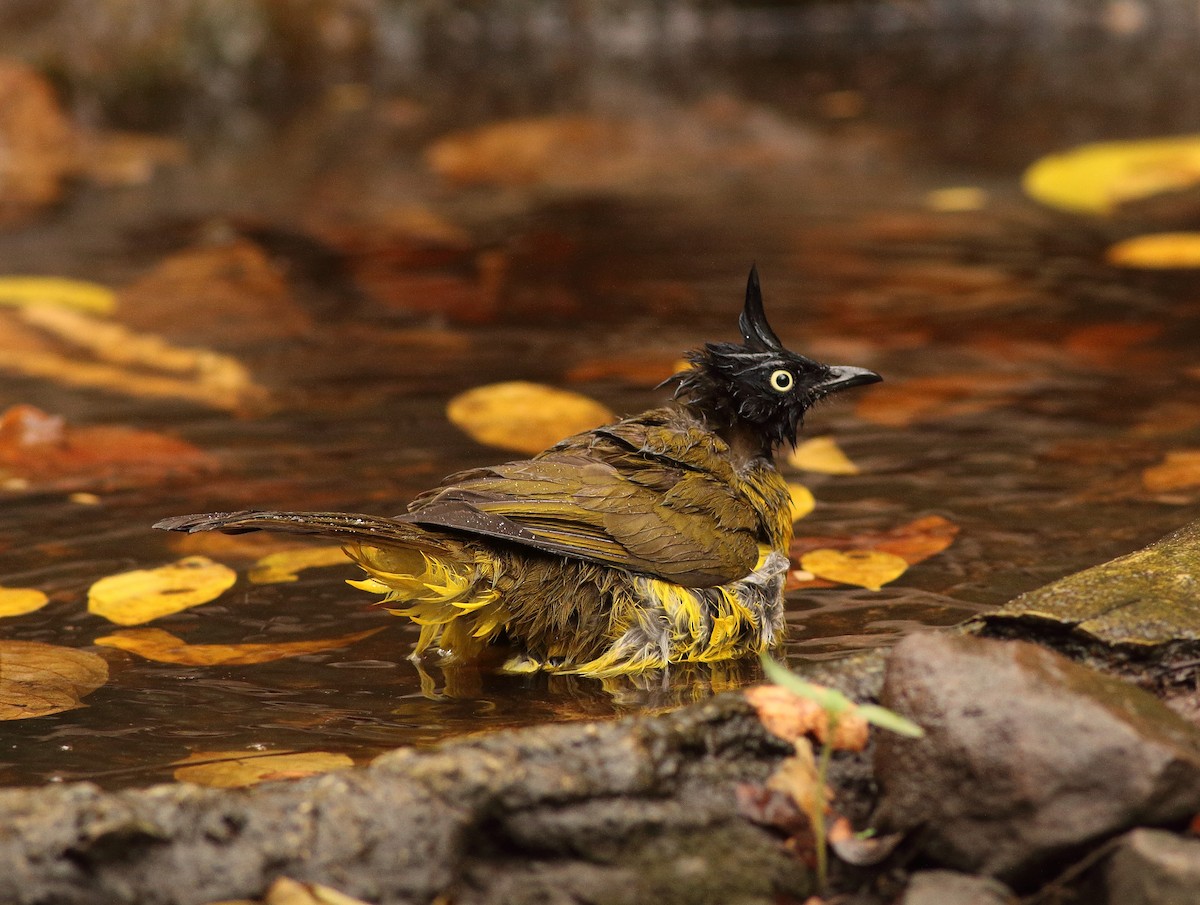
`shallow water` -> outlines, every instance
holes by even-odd
[[[2,397],[64,415],[71,424],[125,424],[185,439],[213,457],[204,473],[8,485],[0,515],[0,585],[46,590],[53,602],[36,613],[0,620],[0,637],[96,650],[109,663],[110,680],[74,711],[0,724],[0,784],[90,779],[114,787],[170,779],[174,763],[198,752],[327,750],[364,760],[383,750],[501,726],[604,716],[676,703],[757,679],[753,663],[681,669],[635,682],[499,675],[483,667],[421,673],[406,657],[417,633],[343,582],[357,576],[351,566],[305,570],[294,583],[255,585],[244,580],[250,559],[208,551],[239,569],[240,581],[216,601],[153,623],[193,643],[254,643],[326,638],[372,627],[382,631],[347,648],[246,667],[180,667],[90,645],[115,627],[86,611],[87,588],[100,577],[206,550],[148,527],[164,515],[245,507],[394,512],[446,473],[514,456],[473,442],[446,421],[443,406],[454,393],[492,380],[529,379],[572,388],[627,414],[663,398],[629,361],[665,363],[705,339],[733,339],[747,264],[758,262],[771,319],[788,345],[820,358],[875,368],[891,386],[948,375],[964,389],[945,404],[882,424],[853,392],[810,414],[807,436],[832,435],[862,471],[847,477],[796,473],[818,500],[797,534],[834,538],[890,530],[933,514],[959,526],[956,541],[877,592],[843,585],[789,592],[789,660],[827,660],[890,643],[915,628],[950,625],[1064,574],[1136,548],[1192,518],[1196,490],[1147,491],[1141,470],[1200,441],[1200,387],[1193,371],[1200,314],[1190,276],[1123,272],[1102,261],[1107,242],[1146,224],[1103,224],[1047,212],[1021,196],[1011,148],[964,159],[947,119],[918,126],[903,117],[936,115],[928,102],[838,121],[806,117],[805,105],[778,98],[788,60],[748,64],[712,112],[674,94],[654,100],[701,137],[698,154],[677,167],[673,151],[644,147],[607,178],[581,178],[582,165],[509,188],[453,188],[431,176],[419,157],[436,129],[397,130],[389,97],[374,98],[351,115],[311,110],[249,139],[194,146],[192,160],[137,188],[77,188],[54,213],[0,236],[4,271],[70,274],[122,286],[179,251],[241,238],[265,248],[288,279],[290,302],[308,326],[290,334],[277,321],[196,327],[187,302],[163,330],[177,344],[208,346],[238,356],[279,401],[277,411],[248,417],[12,376],[0,377]],[[399,240],[370,241],[388,213],[415,204],[460,227],[465,240],[417,247],[418,267],[397,264]],[[405,307],[364,292],[343,257],[391,260],[390,278],[434,274],[434,282],[403,284],[420,304]],[[454,302],[488,250],[504,259],[502,302],[483,314]],[[965,183],[987,193],[983,209],[949,214],[926,207],[929,190]],[[721,116],[767,116],[767,125],[728,145]],[[1060,138],[1039,132],[1029,159]]]

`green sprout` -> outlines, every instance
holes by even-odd
[[[828,771],[833,749],[833,739],[839,722],[848,713],[855,712],[868,723],[906,737],[919,738],[924,736],[924,730],[914,722],[885,708],[870,704],[857,704],[839,690],[819,686],[802,679],[774,660],[769,654],[763,653],[760,658],[766,678],[798,696],[815,702],[826,714],[827,728],[818,759],[817,782],[814,800],[809,803],[809,817],[813,830],[817,862],[817,883],[820,890],[826,889],[828,865],[824,811]]]

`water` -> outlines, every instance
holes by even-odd
[[[1136,548],[1193,517],[1196,491],[1148,492],[1141,470],[1200,441],[1200,386],[1192,373],[1198,318],[1191,277],[1128,273],[1102,263],[1106,243],[1131,228],[1046,213],[1020,196],[1012,145],[965,160],[946,120],[898,134],[905,115],[930,115],[929,94],[909,107],[844,123],[796,118],[778,89],[779,61],[739,69],[739,90],[698,109],[686,98],[656,100],[702,137],[699,154],[676,167],[672,149],[643,148],[605,185],[570,171],[506,189],[450,188],[429,175],[420,158],[433,129],[398,129],[395,103],[380,97],[352,114],[312,110],[281,128],[193,147],[191,162],[127,189],[78,188],[53,215],[0,236],[5,271],[69,274],[124,285],[177,251],[241,239],[263,247],[288,280],[288,307],[306,326],[295,332],[269,317],[237,327],[193,320],[188,305],[158,329],[175,342],[234,353],[280,401],[275,412],[249,417],[11,376],[0,377],[0,398],[63,414],[71,424],[124,424],[181,437],[214,457],[211,471],[152,479],[131,475],[7,490],[0,514],[0,585],[44,589],[53,601],[37,613],[0,620],[0,637],[97,650],[112,675],[78,710],[0,725],[0,784],[90,779],[112,788],[170,779],[174,763],[199,751],[328,750],[362,761],[383,750],[486,729],[565,719],[595,718],[686,701],[758,679],[753,663],[680,669],[641,682],[510,676],[470,667],[424,675],[406,659],[417,632],[343,583],[357,574],[351,566],[306,570],[295,583],[251,585],[243,577],[249,561],[210,553],[240,568],[242,580],[217,601],[153,623],[195,644],[309,640],[380,627],[353,647],[248,667],[175,667],[90,644],[114,627],[85,611],[88,586],[110,573],[162,564],[198,549],[148,526],[168,514],[249,507],[399,512],[409,498],[450,472],[512,457],[469,440],[444,419],[444,403],[457,392],[496,379],[531,379],[574,388],[626,414],[658,403],[651,379],[596,366],[617,361],[666,362],[705,339],[733,339],[747,265],[758,262],[771,319],[787,344],[817,357],[877,368],[890,385],[957,374],[966,392],[907,424],[874,424],[851,393],[811,414],[807,435],[832,434],[862,470],[857,476],[800,475],[819,501],[796,533],[836,537],[890,529],[936,514],[959,526],[956,542],[878,592],[844,586],[790,592],[788,659],[825,660],[888,643],[919,627],[950,625],[1064,574]],[[416,204],[457,225],[466,238],[406,246],[379,225]],[[483,314],[461,300],[489,252],[503,262],[501,304]],[[986,191],[982,211],[936,213],[923,206],[928,190],[964,183]],[[365,273],[408,293],[410,307],[361,289]],[[730,144],[722,122],[764,115],[766,124]],[[79,489],[98,495],[98,505],[69,499]],[[1044,131],[1029,145],[1054,145]]]

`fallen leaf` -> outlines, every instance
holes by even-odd
[[[324,752],[297,752],[289,751],[255,754],[242,751],[195,752],[177,763],[173,775],[176,780],[214,788],[240,788],[263,782],[299,778],[354,766],[352,759],[345,754]]]
[[[1163,493],[1200,487],[1200,450],[1179,450],[1168,452],[1161,463],[1144,469],[1142,473],[1142,482],[1145,489],[1153,493]]]
[[[144,482],[156,476],[193,473],[214,468],[214,462],[197,448],[183,441],[155,433],[117,426],[72,427],[60,416],[49,414],[29,405],[15,405],[0,414],[0,472],[42,489],[65,489],[81,482],[123,483]]]
[[[1051,207],[1082,213],[1109,214],[1120,204],[1162,193],[1185,189],[1200,182],[1200,135],[1093,143],[1039,159],[1026,170],[1022,180],[1025,192],[1036,200]]]
[[[35,276],[2,276],[0,280],[0,304],[14,306],[49,306],[70,308],[96,314],[110,314],[115,304],[115,293],[108,288],[94,283],[57,277]]]
[[[915,423],[989,411],[1007,403],[1018,389],[1028,384],[1027,378],[1001,373],[965,373],[915,378],[876,385],[861,393],[855,409],[856,416],[871,423],[884,426],[901,427]]]
[[[566,437],[613,421],[616,417],[606,407],[585,396],[536,383],[513,381],[480,386],[454,397],[447,405],[448,419],[478,442],[506,449],[536,454]]]
[[[248,574],[248,578],[252,583],[261,584],[281,583],[296,581],[300,571],[309,568],[348,564],[349,560],[341,545],[299,548],[271,553],[259,559],[255,566]]]
[[[817,701],[802,697],[778,685],[758,685],[745,690],[744,694],[766,729],[780,738],[793,742],[807,736],[824,743],[828,734],[829,718],[827,710]],[[852,710],[839,716],[831,742],[835,750],[861,751],[866,745],[868,737],[868,724]]]
[[[94,583],[88,591],[88,611],[120,625],[137,625],[208,602],[216,598],[236,582],[236,571],[202,556],[192,556],[167,565],[151,569],[134,570],[105,577]]]
[[[802,484],[789,481],[787,485],[790,497],[793,522],[800,520],[812,512],[815,506],[815,500],[810,490]]]
[[[1105,258],[1108,263],[1120,267],[1144,269],[1194,269],[1200,267],[1200,232],[1165,232],[1138,236],[1115,243],[1106,250]]]
[[[818,549],[853,550],[876,550],[900,557],[911,567],[946,549],[953,543],[960,530],[956,524],[938,515],[928,515],[893,529],[880,532],[864,532],[854,535],[840,537],[824,536],[794,536],[788,553],[793,562],[801,561],[805,554]],[[813,577],[811,572],[805,573],[793,571],[788,576],[787,591],[802,587],[827,587],[832,585],[824,579]]]
[[[183,164],[187,158],[186,146],[177,139],[153,134],[115,131],[104,131],[82,135],[78,161],[84,175],[98,185],[109,187],[139,186],[148,183],[162,166]]]
[[[981,210],[987,206],[988,200],[988,193],[983,189],[972,186],[954,186],[929,191],[925,197],[925,206],[933,210],[943,212],[967,212]]]
[[[850,475],[857,474],[861,471],[844,453],[834,438],[826,436],[813,438],[802,442],[787,456],[786,461],[789,466],[801,470],[812,472],[837,475]]]
[[[228,644],[189,644],[171,633],[154,628],[124,630],[96,639],[94,643],[101,646],[114,647],[157,662],[196,666],[233,665],[252,665],[344,647],[383,630],[376,628],[333,638],[291,642]]]
[[[273,882],[266,895],[263,905],[369,905],[360,899],[354,898],[324,885],[312,883],[301,883],[281,876]]]
[[[7,59],[0,61],[0,146],[3,150],[3,160],[0,166],[0,227],[23,221],[60,198],[64,181],[74,170],[76,163],[76,137],[48,81],[26,64]]]
[[[872,590],[878,590],[884,585],[900,577],[908,569],[908,563],[897,555],[877,550],[852,550],[844,551],[824,548],[811,551],[803,555],[800,560],[800,567],[816,576],[841,583],[856,585]]]
[[[27,641],[0,640],[0,721],[38,717],[82,707],[81,699],[103,685],[108,680],[108,666],[101,657],[86,651]]]
[[[1137,350],[1143,345],[1161,335],[1164,326],[1159,323],[1127,322],[1109,322],[1088,325],[1071,331],[1063,341],[1063,348],[1074,358],[1099,367],[1129,368],[1136,362],[1153,363],[1156,358],[1153,350]]]
[[[671,356],[632,355],[587,359],[579,362],[567,371],[563,378],[573,383],[606,380],[619,380],[638,387],[656,387],[677,372],[691,366]]]
[[[5,617],[22,615],[36,611],[46,605],[49,599],[45,593],[36,589],[0,587],[0,617]]]

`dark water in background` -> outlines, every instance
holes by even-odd
[[[470,54],[417,93],[424,112],[415,127],[396,127],[395,95],[383,89],[349,111],[310,103],[277,122],[240,112],[205,140],[184,123],[193,160],[136,189],[78,188],[52,215],[0,237],[3,271],[68,274],[119,285],[218,229],[255,237],[287,268],[295,296],[315,325],[305,337],[280,339],[269,327],[210,342],[233,352],[285,402],[279,411],[255,419],[0,376],[0,402],[29,402],[77,423],[127,424],[180,436],[217,457],[215,473],[101,490],[99,506],[74,504],[63,490],[7,492],[0,510],[0,585],[45,589],[55,600],[35,614],[0,621],[0,637],[83,647],[113,627],[85,611],[86,588],[103,575],[168,562],[182,554],[148,525],[167,514],[248,507],[394,512],[446,473],[512,456],[471,442],[443,417],[452,394],[492,380],[527,379],[569,386],[627,414],[656,404],[662,397],[638,380],[567,378],[583,360],[666,359],[706,339],[733,339],[746,266],[758,262],[772,322],[791,348],[880,370],[890,383],[939,375],[1004,374],[1013,388],[975,411],[941,413],[897,427],[870,423],[846,397],[811,414],[807,435],[832,434],[863,471],[858,476],[801,476],[819,502],[797,533],[833,536],[887,530],[934,513],[960,526],[956,543],[878,592],[842,587],[789,594],[790,660],[826,659],[888,643],[914,628],[950,624],[1049,580],[1143,545],[1195,516],[1195,493],[1148,494],[1139,474],[1170,451],[1200,446],[1200,387],[1194,369],[1200,302],[1192,275],[1125,273],[1102,262],[1108,242],[1155,226],[1152,220],[1095,221],[1047,212],[1019,195],[1019,171],[1039,154],[1077,141],[1198,128],[1194,68],[1169,65],[1192,33],[1177,30],[1150,55],[1155,30],[1050,41],[1035,31],[801,32],[789,39],[692,48],[684,59],[553,72],[472,71]],[[636,683],[434,670],[428,685],[405,657],[417,633],[344,584],[354,568],[309,569],[291,584],[238,584],[216,602],[153,623],[195,643],[291,641],[384,627],[350,648],[248,667],[173,667],[103,648],[112,677],[76,711],[0,725],[0,784],[91,779],[113,787],[169,779],[173,763],[198,750],[339,750],[361,761],[387,748],[502,726],[591,717],[684,701],[757,678],[754,666],[720,665]],[[653,146],[609,184],[566,177],[508,189],[446,187],[427,172],[420,153],[435,136],[456,125],[542,110],[629,113],[697,127],[711,144],[684,166]],[[481,323],[362,301],[352,279],[296,239],[336,212],[363,211],[367,219],[409,202],[429,206],[466,229],[473,247],[507,254],[506,303]],[[768,116],[740,157],[726,154],[719,105]],[[947,215],[926,209],[927,191],[966,184],[989,193],[984,210]],[[1083,327],[1114,324],[1160,331],[1146,342],[1096,348],[1071,340]],[[1173,209],[1170,227],[1187,225],[1192,208]]]

